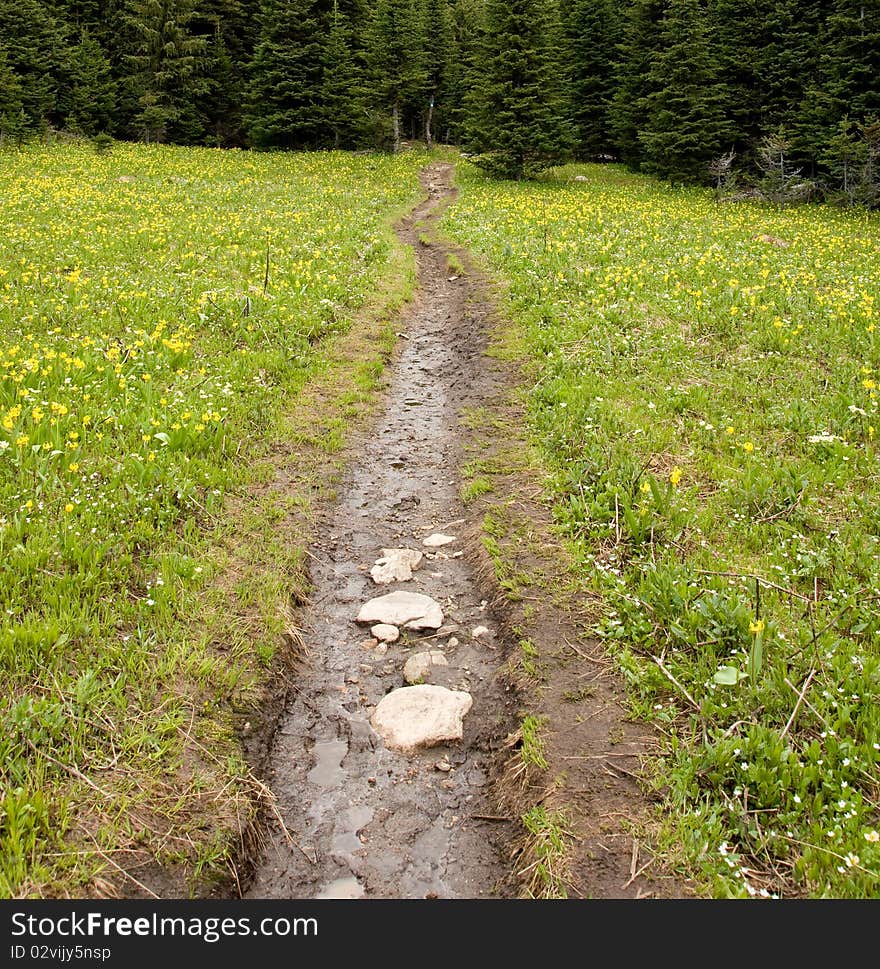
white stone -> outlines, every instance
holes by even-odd
[[[408,658],[404,666],[403,673],[404,680],[411,685],[421,683],[430,678],[431,669],[435,666],[448,666],[448,661],[441,650],[430,650],[414,654]]]
[[[372,599],[363,605],[357,617],[356,622],[386,624],[415,629],[427,628],[436,629],[443,625],[443,615],[441,605],[430,597],[422,594],[404,591],[396,591]]]
[[[456,540],[456,536],[451,536],[440,533],[434,533],[425,538],[422,543],[424,546],[434,548],[446,545]]]
[[[490,631],[485,625],[481,625],[476,627],[472,630],[472,634],[473,638],[478,639],[485,637],[489,635]]]
[[[398,627],[396,626],[383,623],[379,623],[371,627],[370,631],[372,636],[377,640],[386,643],[391,643],[396,641],[400,635]]]
[[[387,694],[376,707],[371,718],[372,726],[389,748],[408,752],[420,747],[431,747],[446,741],[460,740],[463,734],[463,719],[473,703],[470,693],[455,691],[437,685],[417,685],[399,688]]]
[[[370,572],[371,576],[376,584],[385,584],[395,581],[408,581],[412,579],[412,572],[419,567],[423,557],[422,553],[416,550],[405,549],[382,549],[382,555],[375,563]]]

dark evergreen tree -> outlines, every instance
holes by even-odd
[[[615,87],[615,77],[620,36],[619,4],[612,0],[569,0],[563,8],[564,52],[570,85],[571,113],[577,140],[577,156],[584,159],[596,159],[611,153],[612,144],[608,114]]]
[[[112,76],[111,64],[99,43],[84,30],[78,44],[70,49],[65,72],[64,84],[58,98],[58,106],[65,119],[66,128],[88,135],[110,130],[113,126],[116,101],[116,83]]]
[[[724,114],[731,125],[732,146],[741,162],[750,156],[763,131],[763,103],[767,91],[766,66],[763,62],[762,53],[767,42],[768,12],[775,4],[756,0],[709,0],[708,8],[698,16],[708,18],[710,49],[715,62],[718,80],[723,84],[725,97],[723,105]]]
[[[314,148],[326,141],[328,127],[322,106],[324,40],[327,23],[322,16],[321,5],[313,0],[262,0],[260,8],[260,29],[250,72],[245,111],[245,119],[253,144],[262,148]]]
[[[197,10],[190,26],[193,36],[201,39],[204,44],[201,71],[205,88],[195,102],[196,116],[193,120],[193,139],[217,146],[230,145],[243,146],[246,139],[242,114],[247,69],[252,58],[256,38],[255,13],[257,5],[255,0],[198,0]]]
[[[638,135],[643,148],[642,168],[648,172],[677,181],[698,183],[707,181],[709,163],[730,148],[735,129],[724,113],[728,93],[720,81],[717,63],[710,41],[709,28],[701,0],[670,0],[660,31],[660,49],[653,57],[649,75],[653,89],[645,98],[646,121]]]
[[[323,78],[321,95],[332,147],[337,148],[350,148],[359,145],[365,136],[366,112],[361,68],[356,57],[352,25],[347,12],[334,0],[326,42],[323,53]]]
[[[854,120],[863,121],[872,117],[880,117],[880,0],[836,0],[828,20],[828,58],[825,65],[825,71],[828,78],[828,91],[835,105],[839,118],[847,115]]]
[[[427,88],[428,80],[426,61],[424,25],[414,0],[378,0],[367,28],[366,54],[369,86],[373,93],[373,107],[390,119],[391,145],[395,151],[400,151],[405,112],[408,106],[419,105]]]
[[[20,138],[24,130],[25,124],[21,84],[20,80],[9,64],[5,49],[0,45],[0,144],[10,140],[16,141]]]
[[[608,122],[619,158],[632,168],[638,168],[642,155],[642,145],[639,135],[647,120],[647,97],[656,87],[652,70],[653,59],[659,43],[659,29],[664,7],[663,0],[631,0],[622,18],[621,39],[618,49],[617,70],[615,78],[615,90],[608,112]]]
[[[464,136],[465,122],[469,112],[468,108],[478,81],[478,63],[485,25],[483,0],[454,0],[451,10],[452,40],[452,53],[448,67],[445,85],[445,109],[443,113],[443,138],[448,142],[459,142]]]
[[[18,78],[24,128],[32,130],[42,126],[59,123],[57,100],[58,79],[64,60],[66,45],[63,29],[40,0],[0,0],[0,44],[4,44],[8,69]]]
[[[125,21],[129,31],[130,47],[125,59],[128,70],[126,82],[137,104],[132,126],[138,138],[148,142],[165,140],[184,129],[188,134],[195,101],[205,89],[201,60],[205,47],[204,39],[192,36],[190,28],[194,15],[194,0],[128,0],[125,12]]]
[[[424,52],[426,77],[425,96],[428,102],[424,112],[424,135],[426,144],[430,148],[434,139],[434,129],[437,122],[442,126],[446,106],[444,102],[450,77],[450,68],[454,51],[454,40],[452,20],[448,0],[421,0],[425,51]]]
[[[472,112],[468,120],[467,147],[478,154],[478,164],[500,177],[519,179],[531,176],[546,168],[564,161],[570,155],[574,142],[559,54],[560,35],[556,3],[536,0],[488,0],[485,37],[479,64],[480,76],[473,93]]]

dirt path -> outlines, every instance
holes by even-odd
[[[479,593],[469,560],[458,471],[461,461],[458,426],[461,407],[479,405],[490,381],[475,378],[486,371],[485,299],[472,277],[451,278],[445,249],[421,241],[452,194],[452,165],[434,164],[422,174],[428,197],[398,228],[399,238],[417,250],[419,289],[401,320],[401,349],[389,383],[385,412],[366,438],[354,443],[349,473],[339,486],[340,501],[327,510],[318,542],[311,547],[313,595],[301,619],[306,657],[275,739],[267,781],[294,844],[274,825],[245,896],[255,898],[365,897],[483,897],[510,894],[509,862],[499,850],[511,836],[510,824],[480,817],[493,814],[486,795],[495,752],[513,725],[513,700],[499,674],[505,651],[492,610]],[[428,647],[441,649],[450,665],[437,668],[431,682],[472,693],[474,704],[465,718],[463,740],[409,755],[386,749],[368,723],[374,706],[392,689],[404,685],[402,670],[408,656]],[[384,652],[354,620],[364,601],[396,589],[425,593],[443,604],[445,635],[407,632]],[[368,571],[384,549],[404,547],[428,553],[412,581],[376,586]],[[457,541],[436,550],[425,548],[421,541],[434,531],[454,535]],[[490,630],[488,637],[472,638],[471,631],[482,624]]]

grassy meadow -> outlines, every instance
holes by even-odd
[[[305,384],[326,365],[326,347],[380,291],[398,252],[390,221],[419,195],[417,154],[401,158],[335,153],[286,155],[120,145],[101,155],[88,145],[4,151],[0,168],[0,807],[0,896],[103,894],[134,890],[142,857],[210,876],[226,870],[231,844],[254,811],[255,798],[233,729],[232,713],[256,698],[283,630],[284,576],[298,567],[302,549],[272,539],[272,520],[284,518],[285,507],[270,508],[263,567],[224,577],[224,541],[243,524],[228,512],[230,495],[248,515],[248,489],[269,472],[259,461],[286,435],[285,414]],[[339,446],[338,426],[324,446]]]
[[[876,897],[880,889],[880,370],[880,222],[876,215],[811,206],[784,210],[756,204],[717,204],[709,191],[670,188],[611,166],[564,167],[539,183],[491,182],[468,165],[459,166],[460,198],[443,220],[446,232],[480,256],[499,282],[507,318],[515,322],[516,350],[529,361],[529,432],[549,476],[557,526],[567,538],[578,582],[595,603],[595,634],[605,638],[626,677],[633,714],[654,723],[665,736],[663,757],[653,766],[663,803],[665,849],[712,896]]]

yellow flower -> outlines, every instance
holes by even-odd
[[[765,625],[763,620],[759,619],[755,621],[750,623],[749,628],[750,633],[757,636],[759,634],[764,631]]]
[[[68,465],[68,471],[72,473],[76,473],[79,469],[80,465],[76,462],[73,462]]]
[[[744,449],[747,453],[751,453],[754,449],[754,443],[750,441],[745,441],[742,445],[743,451]]]
[[[647,494],[650,490],[650,483],[646,480],[641,483],[640,489],[642,493]]]
[[[65,506],[65,513],[69,514],[74,510],[74,506],[73,504],[68,502]]]
[[[682,475],[681,469],[677,465],[672,470],[669,477],[670,482],[673,486],[677,486],[681,479]]]
[[[735,430],[733,426],[727,426],[725,432],[727,435],[731,435],[735,433]]]

